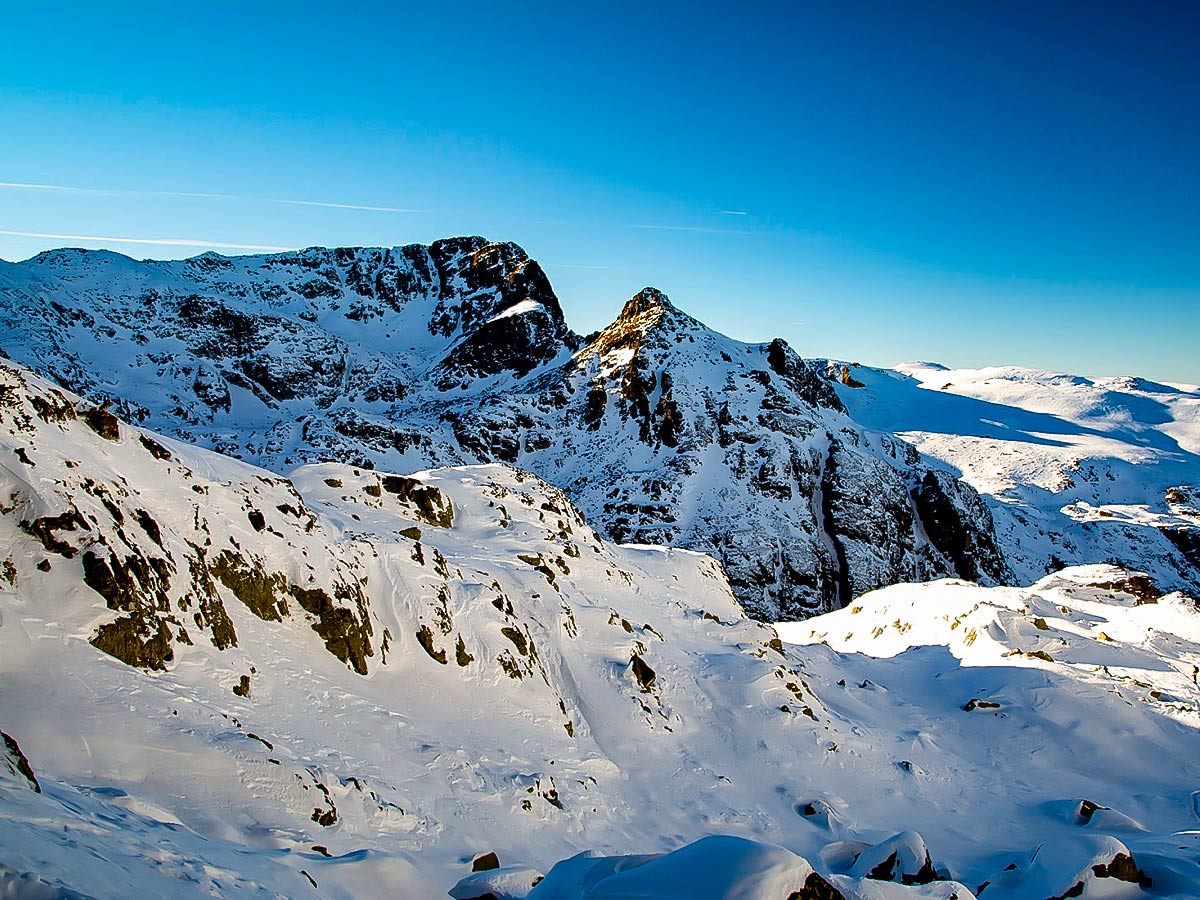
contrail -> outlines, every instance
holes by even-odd
[[[67,192],[72,191],[84,192],[88,189],[74,188],[63,186],[28,183],[0,182],[0,188],[22,190],[61,191]]]
[[[687,232],[717,234],[750,235],[753,231],[745,230],[725,229],[701,226],[688,226],[641,224],[632,224],[627,226],[634,229]]]
[[[0,230],[0,235],[58,240],[146,245],[176,246],[225,249],[271,251],[275,252],[296,249],[292,247],[222,242],[176,238],[147,238],[62,234],[4,230]]]
[[[429,212],[421,209],[300,199],[258,197],[201,192],[101,189],[62,185],[9,182],[0,182],[0,189],[69,193],[96,196],[130,196],[173,197],[189,199],[201,199],[327,208],[390,213],[415,214]]]
[[[166,197],[323,208],[398,214],[431,214],[433,210],[393,206],[358,204],[306,199],[260,197],[202,192],[86,188],[77,186],[18,182],[0,182],[0,190],[37,191],[94,196],[119,196]],[[733,235],[751,235],[754,231],[697,226],[645,224],[628,224],[623,227],[635,229]],[[722,210],[725,215],[747,216],[746,211]],[[547,222],[539,224],[556,225],[574,225],[578,222]],[[131,239],[129,243],[144,242]],[[241,250],[241,245],[230,245]],[[169,243],[164,240],[153,243]]]

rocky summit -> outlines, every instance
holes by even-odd
[[[782,340],[749,345],[718,334],[680,310],[661,292],[648,287],[629,300],[614,323],[587,339],[573,332],[543,269],[516,245],[469,237],[395,248],[337,248],[229,258],[210,253],[184,261],[137,261],[109,252],[58,249],[17,264],[0,263],[0,349],[12,358],[130,421],[285,475],[299,465],[331,461],[369,469],[408,471],[434,466],[505,462],[561,487],[600,533],[615,541],[687,548],[710,553],[722,563],[738,598],[751,615],[767,620],[799,618],[838,608],[860,593],[895,583],[953,576],[988,584],[1012,580],[986,504],[947,464],[925,461],[909,443],[856,421],[839,396],[854,379],[828,379],[825,365],[803,360]]]

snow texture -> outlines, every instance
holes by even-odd
[[[1200,748],[1200,616],[1193,601],[1123,567],[1070,567],[1022,589],[949,581],[884,588],[830,614],[777,628],[746,618],[718,563],[698,552],[611,544],[590,527],[558,487],[505,465],[464,466],[400,476],[335,462],[303,466],[286,477],[138,428],[14,365],[0,362],[0,726],[7,738],[0,773],[0,884],[10,897],[440,897],[463,882],[480,853],[495,852],[502,867],[481,878],[515,897],[779,898],[1050,897],[1195,897],[1200,874],[1196,759]]]

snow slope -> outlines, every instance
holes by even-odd
[[[952,370],[929,363],[909,363],[888,371],[857,366],[851,371],[863,388],[836,387],[855,419],[875,428],[892,432],[916,446],[924,458],[941,464],[977,489],[990,507],[1000,542],[1020,584],[1031,582],[1059,566],[1115,561],[1147,571],[1163,586],[1200,593],[1200,387],[1158,384],[1134,377],[1088,378],[1018,367]]]
[[[475,855],[493,850],[509,868],[492,877],[513,897],[770,897],[970,897],[986,881],[985,897],[1195,897],[1197,828],[1200,620],[1193,603],[1115,569],[1072,569],[1023,591],[950,582],[889,588],[829,616],[781,627],[787,648],[769,627],[745,617],[718,565],[698,553],[604,542],[554,486],[501,464],[445,469],[402,477],[331,463],[302,467],[287,478],[135,428],[11,364],[0,364],[0,732],[0,884],[10,896],[442,896],[467,876]]]

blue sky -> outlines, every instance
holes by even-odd
[[[0,67],[0,183],[60,188],[0,187],[0,257],[14,261],[53,246],[104,246],[138,257],[184,256],[217,248],[400,244],[471,232],[518,242],[548,270],[573,326],[584,333],[609,322],[629,295],[649,283],[713,327],[747,341],[782,335],[800,352],[886,365],[917,357],[956,365],[1027,364],[1089,374],[1132,374],[1200,383],[1200,6],[1186,3],[869,3],[723,4],[629,3],[55,4],[7,3]]]

